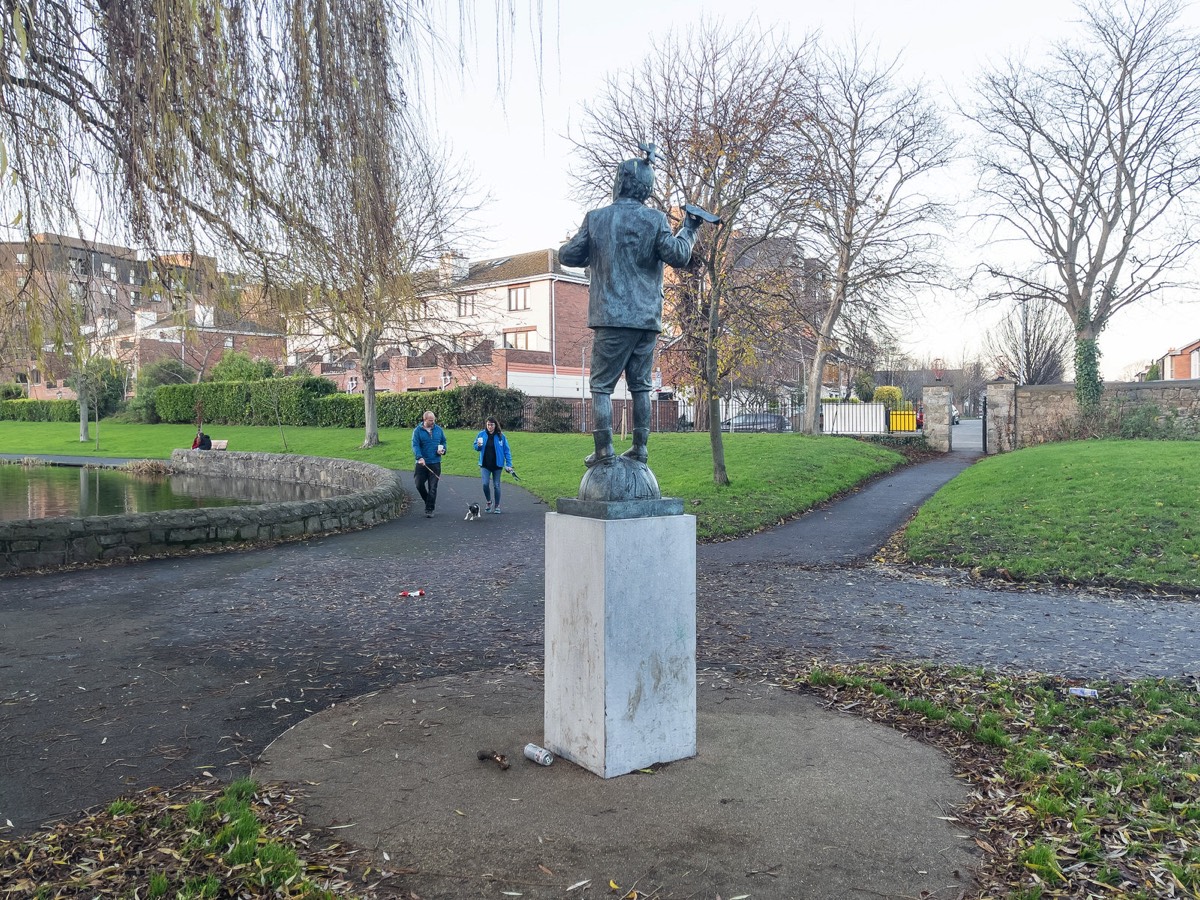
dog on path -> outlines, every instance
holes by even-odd
[[[468,505],[466,516],[464,518],[465,521],[477,520],[481,518],[479,503],[472,503]]]

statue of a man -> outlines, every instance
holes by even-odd
[[[614,187],[614,203],[588,213],[578,233],[558,250],[563,265],[590,268],[588,326],[594,331],[591,378],[595,449],[584,461],[589,467],[613,460],[611,395],[623,372],[633,398],[633,446],[622,455],[646,463],[651,407],[649,396],[655,345],[662,328],[663,263],[682,268],[689,262],[701,219],[689,213],[679,231],[672,236],[665,213],[644,205],[654,188],[653,170],[648,160],[632,159],[619,164]]]

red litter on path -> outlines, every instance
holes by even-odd
[[[403,597],[423,597],[425,593],[423,589],[401,591],[398,596]]]

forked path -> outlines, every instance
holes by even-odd
[[[45,821],[147,786],[179,783],[206,771],[228,778],[247,773],[250,760],[288,727],[331,704],[383,687],[443,675],[541,663],[545,504],[514,487],[506,487],[505,514],[466,523],[462,514],[480,491],[474,479],[446,477],[435,519],[410,515],[371,530],[251,551],[0,580],[0,818],[22,833]],[[875,568],[862,562],[935,490],[971,460],[953,456],[908,468],[779,529],[742,540],[699,548],[698,613],[701,662],[769,669],[782,658],[917,658],[1088,675],[1183,675],[1200,671],[1195,602],[1134,595],[1109,596],[1064,590],[1014,591],[971,584],[954,572],[942,579]],[[400,590],[425,589],[420,599],[398,597]]]

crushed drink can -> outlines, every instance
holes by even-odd
[[[1097,690],[1083,687],[1071,687],[1067,690],[1070,695],[1083,698],[1094,699],[1099,698],[1099,693]]]
[[[548,766],[552,764],[554,760],[553,754],[548,750],[533,743],[528,743],[524,748],[523,755],[532,761],[544,766]]]

